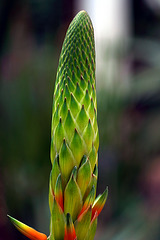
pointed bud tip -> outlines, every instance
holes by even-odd
[[[66,221],[68,227],[70,224],[71,218],[70,213],[67,213],[66,216]]]
[[[81,75],[81,79],[83,82],[84,79],[82,73]]]
[[[7,214],[7,216],[12,222],[14,218]]]
[[[108,194],[108,186],[107,186],[103,194],[101,195],[105,194],[103,195],[106,195],[107,198]]]
[[[66,216],[66,224],[65,233],[64,240],[75,240],[77,239],[75,230],[72,220],[70,213],[67,213]]]
[[[97,212],[98,216],[99,215],[103,208],[108,196],[108,187],[106,187],[105,192],[104,190],[103,194],[99,195],[95,200],[92,207],[92,219],[93,219],[96,212]]]
[[[77,171],[77,166],[74,166],[72,172],[72,176],[74,176]]]
[[[77,129],[75,127],[75,133],[78,133]]]

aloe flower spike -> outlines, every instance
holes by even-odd
[[[95,72],[95,47],[93,26],[89,16],[85,11],[81,11],[75,16],[68,29],[63,44],[58,66],[54,92],[53,97],[51,133],[51,146],[50,155],[52,166],[49,183],[49,203],[51,216],[50,225],[50,233],[48,240],[93,240],[96,231],[97,223],[97,218],[105,204],[108,194],[108,187],[104,192],[96,198],[96,192],[98,173],[98,159],[99,137],[97,119],[97,104],[96,95]],[[14,225],[24,234],[32,240],[46,240],[46,235],[40,233],[10,217]]]

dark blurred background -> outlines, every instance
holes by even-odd
[[[108,184],[109,194],[106,205],[99,217],[97,231],[95,239],[104,240],[160,240],[160,121],[160,4],[158,0],[109,1],[114,3],[107,15],[107,1],[101,0],[97,1],[59,0],[0,0],[0,7],[0,240],[13,240],[26,239],[11,224],[7,218],[7,213],[42,232],[49,234],[48,180],[51,168],[49,155],[50,149],[50,135],[52,96],[60,51],[67,27],[78,10],[84,9],[88,11],[95,25],[95,34],[97,45],[97,84],[98,118],[100,137],[98,193],[102,192]],[[98,9],[104,9],[106,15],[98,14]],[[105,30],[106,25],[111,23],[111,27]],[[97,31],[103,27],[102,31]]]

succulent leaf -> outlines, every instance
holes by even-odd
[[[63,101],[63,104],[60,111],[60,115],[61,117],[63,122],[64,122],[68,111],[67,104],[67,98],[65,97]]]
[[[95,189],[94,184],[93,186],[84,203],[80,213],[78,217],[78,218],[82,215],[80,214],[84,214],[82,213],[87,209],[88,209],[89,206],[92,206],[95,198]]]
[[[91,178],[91,168],[90,163],[87,159],[86,162],[79,168],[77,178],[77,183],[81,191],[82,199],[86,191],[87,187],[90,182]]]
[[[75,126],[75,124],[71,114],[71,112],[68,108],[68,112],[65,120],[64,127],[66,134],[67,139],[68,137],[68,142],[70,142],[74,134]]]
[[[59,122],[56,128],[55,133],[55,137],[56,149],[59,153],[61,146],[62,142],[64,138],[64,131],[61,117],[60,116]]]
[[[51,223],[51,233],[53,233],[56,240],[60,240],[64,238],[65,224],[65,217],[63,212],[61,208],[57,203],[56,199],[54,197],[52,210]]]
[[[74,163],[75,161],[72,153],[67,143],[66,142],[65,138],[64,137],[63,142],[60,150],[59,157],[59,163],[62,176],[62,178],[65,184],[66,184],[68,180],[72,170],[75,165]]]
[[[92,143],[92,147],[89,154],[89,160],[91,165],[92,171],[94,170],[97,158],[97,153],[95,148],[93,144]]]
[[[83,141],[81,137],[76,128],[75,128],[73,137],[71,142],[70,145],[71,152],[73,153],[75,161],[76,161],[76,165],[79,166],[81,160],[85,152],[85,148],[83,146]]]
[[[72,221],[71,215],[68,213],[67,212],[66,218],[65,233],[64,240],[77,240],[75,229]]]
[[[108,196],[108,187],[107,187],[103,194],[98,196],[96,199],[93,204],[92,211],[92,219],[97,211],[98,216],[99,215],[103,208]]]
[[[76,122],[78,125],[81,132],[82,134],[87,125],[89,119],[88,118],[86,111],[84,107],[84,105],[82,105],[81,109],[78,116],[76,120]]]
[[[92,148],[92,141],[93,141],[91,136],[93,136],[92,124],[91,123],[90,118],[87,125],[86,123],[86,127],[83,133],[83,138],[85,142],[87,150],[87,153],[89,153]]]
[[[71,93],[71,97],[70,108],[72,112],[73,117],[76,118],[77,114],[79,113],[80,107],[78,102],[75,98],[72,92]]]
[[[50,173],[51,179],[51,187],[54,193],[54,191],[55,186],[57,179],[58,175],[60,174],[59,163],[59,156],[57,155],[54,160],[52,167],[51,174]]]
[[[44,234],[39,232],[23,223],[8,215],[8,216],[10,219],[10,220],[13,224],[21,233],[27,237],[32,240],[47,240],[47,236]]]
[[[91,180],[88,186],[84,196],[84,199],[85,201],[89,193],[93,187],[94,185],[95,191],[94,199],[96,197],[96,193],[97,183],[97,176],[92,173]]]
[[[94,238],[97,226],[97,217],[98,215],[96,211],[95,214],[91,222],[89,227],[88,232],[84,240],[93,240]]]
[[[74,226],[75,224],[75,229],[77,237],[78,240],[84,240],[87,234],[91,221],[92,210],[91,206],[87,208],[85,212],[83,212],[83,214],[75,221]]]
[[[64,211],[63,200],[63,192],[62,187],[61,174],[59,174],[57,179],[54,192],[55,198],[60,207],[61,207],[62,211]]]
[[[72,175],[65,189],[64,194],[64,210],[65,214],[70,213],[71,217],[72,217],[73,221],[75,221],[77,216],[80,211],[82,207],[82,197],[81,192],[73,176],[74,175]]]

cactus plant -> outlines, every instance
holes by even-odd
[[[107,189],[95,199],[98,173],[98,156],[99,140],[97,120],[97,106],[96,97],[95,74],[95,52],[94,33],[92,24],[88,14],[84,11],[80,11],[75,17],[71,23],[67,31],[60,56],[53,99],[51,135],[51,158],[52,168],[50,176],[49,191],[49,204],[51,215],[49,240],[92,240],[95,234],[97,223],[97,217],[101,211],[107,198],[108,193]],[[10,217],[12,222],[24,235],[33,240],[43,240],[48,239],[46,235],[38,232],[15,219]]]

